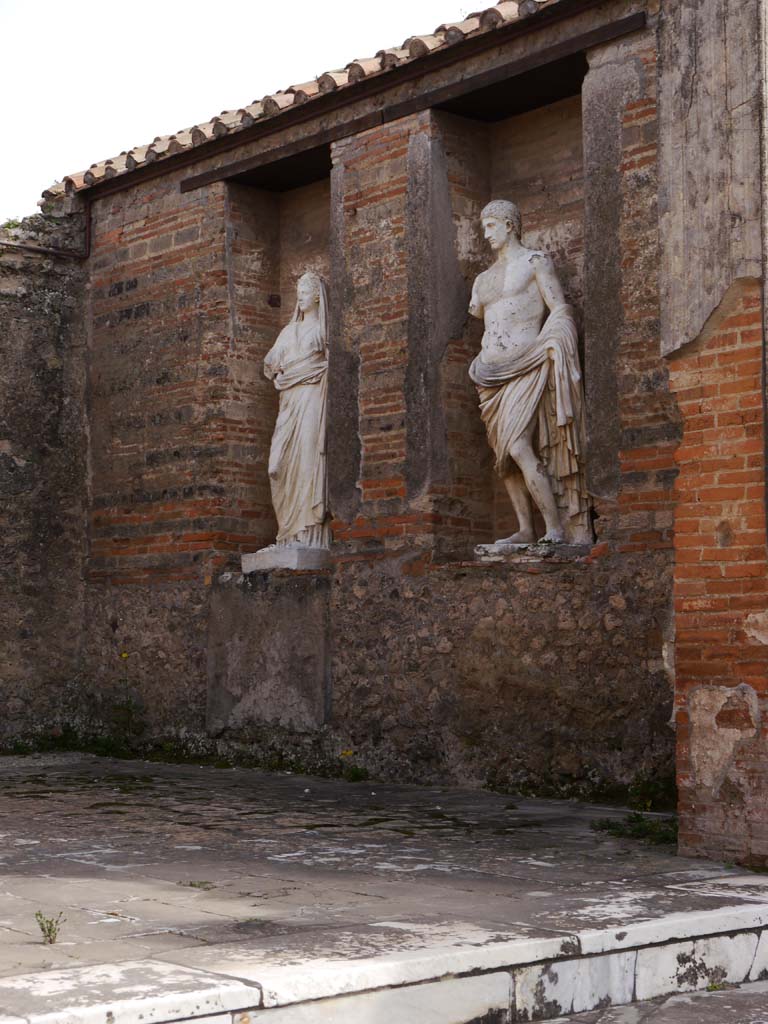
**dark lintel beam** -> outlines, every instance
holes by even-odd
[[[491,86],[604,43],[645,28],[647,20],[645,12],[639,12],[546,48],[522,58],[435,89],[425,91],[412,99],[385,107],[369,114],[306,136],[289,144],[268,149],[258,154],[185,179],[180,184],[181,192],[188,192],[215,182],[235,177],[277,161],[356,134],[381,124],[401,118],[424,109],[441,105],[480,89]]]

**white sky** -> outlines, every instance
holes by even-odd
[[[399,46],[408,35],[431,33],[440,23],[461,20],[472,9],[466,0],[231,0],[111,0],[93,5],[72,5],[55,0],[0,0],[0,221],[34,213],[42,190],[57,179],[152,139],[204,121],[225,109],[237,109],[276,90],[303,82],[388,46]]]

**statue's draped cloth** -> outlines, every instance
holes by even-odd
[[[328,546],[327,508],[326,435],[327,355],[321,333],[310,341],[311,350],[296,358],[285,358],[286,354],[300,351],[298,322],[291,322],[285,327],[265,360],[265,371],[279,393],[279,411],[270,447],[269,470],[272,499],[278,523],[277,544],[294,541],[313,546]]]
[[[574,543],[590,543],[589,505],[583,473],[585,431],[577,330],[571,306],[563,305],[551,311],[534,343],[529,347],[489,362],[484,362],[481,351],[470,366],[469,376],[478,388],[481,415],[496,458],[496,469],[502,477],[517,470],[509,450],[536,417],[538,426],[535,446],[539,457],[546,468],[568,540]]]

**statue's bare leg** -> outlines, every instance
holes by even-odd
[[[526,544],[535,542],[531,501],[529,493],[519,473],[512,473],[502,478],[517,518],[518,530],[509,537],[501,539],[499,543],[515,543]]]
[[[542,540],[562,542],[565,537],[554,496],[546,470],[541,464],[533,448],[533,439],[536,426],[535,419],[510,449],[510,454],[522,473],[528,492],[544,518],[546,531]]]

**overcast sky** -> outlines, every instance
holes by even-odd
[[[0,115],[2,160],[0,164],[0,221],[33,213],[42,190],[58,178],[151,140],[204,121],[225,109],[236,109],[269,93],[307,80],[388,46],[399,46],[408,35],[430,33],[442,22],[461,20],[472,9],[466,0],[201,0],[132,0],[79,7],[52,0],[0,0]]]

